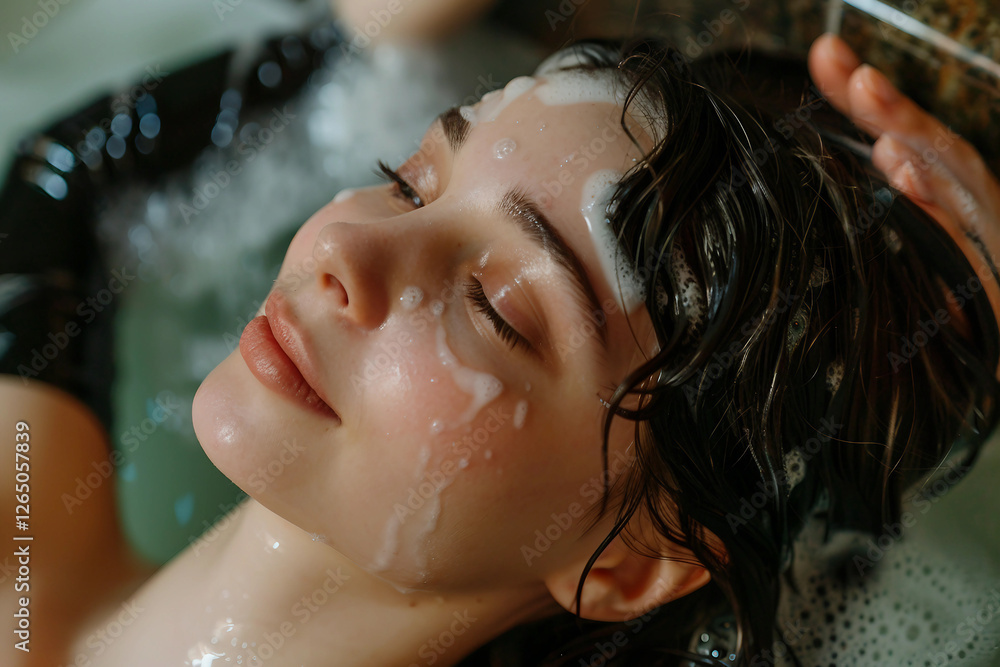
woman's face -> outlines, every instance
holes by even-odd
[[[602,399],[654,348],[650,319],[633,294],[621,297],[609,271],[603,206],[610,187],[642,156],[620,126],[621,109],[601,79],[582,86],[579,73],[517,79],[473,107],[444,113],[429,129],[418,152],[395,171],[403,182],[343,193],[310,218],[294,237],[260,319],[249,324],[239,347],[208,376],[195,397],[194,424],[205,451],[222,471],[259,502],[399,587],[451,591],[527,584],[592,552],[606,531],[584,532],[587,513],[595,510],[602,493]],[[613,473],[625,470],[634,424],[614,420],[608,462]],[[299,390],[305,401],[275,388],[280,383]]]

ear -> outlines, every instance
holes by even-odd
[[[640,616],[665,603],[691,593],[706,584],[711,578],[710,573],[689,554],[685,556],[678,554],[656,558],[638,554],[626,545],[619,536],[606,548],[588,574],[581,596],[580,615],[585,619],[604,621],[622,621]],[[549,575],[545,582],[553,598],[568,611],[576,612],[576,590],[584,567],[589,558],[588,557]]]

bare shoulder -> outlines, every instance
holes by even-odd
[[[133,585],[152,571],[131,555],[120,529],[115,502],[114,467],[105,430],[88,408],[72,396],[52,386],[0,374],[0,438],[5,444],[0,450],[0,539],[7,545],[0,550],[0,599],[5,614],[14,614],[26,642],[19,648],[7,640],[0,649],[0,664],[22,666],[65,664],[65,649],[74,630]]]

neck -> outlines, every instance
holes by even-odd
[[[340,553],[250,499],[240,506],[229,537],[218,549],[219,556],[209,574],[216,615],[220,616],[213,638],[217,641],[204,644],[213,654],[223,653],[235,663],[238,655],[259,657],[242,664],[289,665],[322,665],[316,660],[328,655],[328,663],[340,667],[409,667],[413,665],[453,666],[469,653],[512,627],[553,613],[556,607],[543,586],[498,591],[490,588],[468,594],[401,593],[389,584],[357,567]]]

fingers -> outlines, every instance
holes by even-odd
[[[911,100],[899,93],[884,75],[868,65],[862,65],[850,76],[847,89],[852,117],[862,120],[877,131],[877,136],[887,133],[918,155],[926,165],[933,166],[939,164],[966,182],[974,197],[983,202],[1000,199],[1000,191],[993,176],[976,149],[936,118],[926,112]]]
[[[825,34],[816,40],[809,52],[808,61],[810,73],[817,87],[838,111],[851,118],[853,122],[874,137],[881,135],[881,128],[872,126],[862,119],[856,118],[852,113],[850,97],[850,84],[852,75],[861,66],[861,62],[849,47],[838,36],[831,34]]]
[[[937,220],[957,241],[971,228],[988,243],[995,234],[989,224],[983,224],[971,194],[954,176],[951,172],[937,164],[928,164],[908,145],[885,132],[873,146],[872,163],[883,172],[893,186],[920,205]]]
[[[919,157],[925,170],[928,166],[940,164],[962,178],[973,198],[1000,211],[1000,187],[976,149],[941,122],[900,93],[885,76],[869,65],[862,65],[847,45],[838,36],[827,34],[817,39],[809,52],[809,68],[817,87],[837,109],[877,139],[887,132]]]
[[[869,65],[863,65],[838,36],[825,35],[815,41],[809,55],[810,71],[819,88],[835,107],[878,140],[874,146],[873,161],[889,178],[893,185],[915,199],[940,206],[964,221],[982,238],[996,241],[994,248],[1000,249],[1000,233],[993,228],[1000,210],[1000,185],[976,149],[940,121],[898,91],[884,75]]]
[[[929,187],[928,180],[924,176],[924,170],[919,169],[916,164],[920,157],[904,143],[895,139],[890,134],[884,134],[875,142],[872,152],[872,163],[886,175],[891,185],[905,194],[912,199],[921,203],[930,203],[935,201],[934,190]]]
[[[808,64],[811,76],[822,94],[840,111],[846,114],[850,114],[850,105],[847,92],[849,77],[861,64],[860,60],[840,38],[831,34],[825,34],[817,39],[811,47],[808,58]]]

